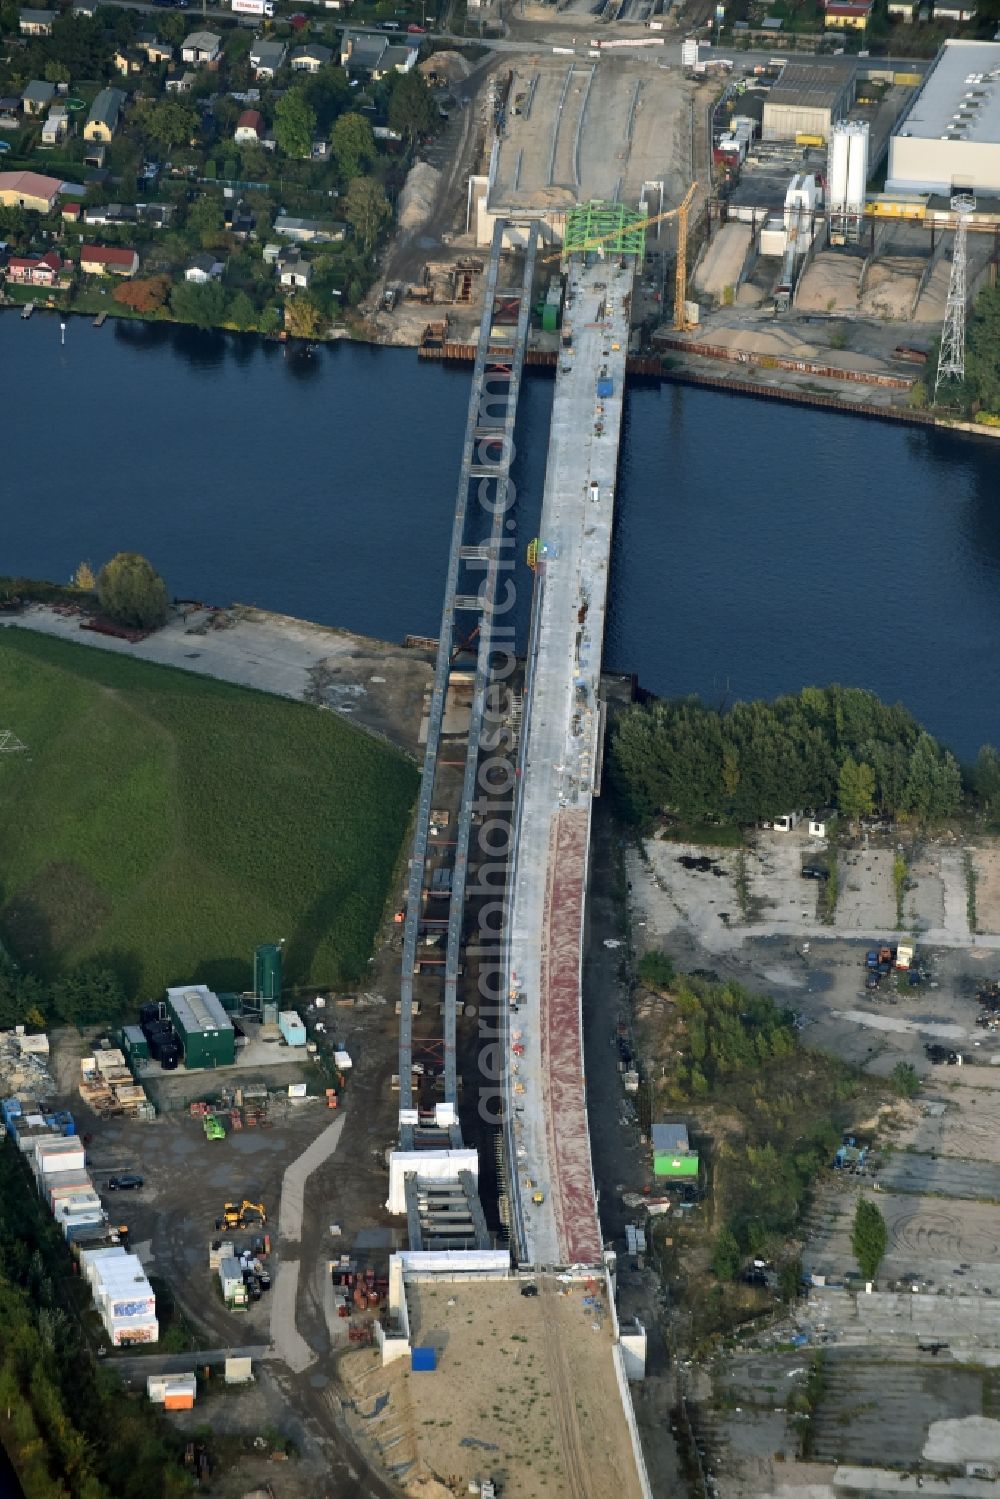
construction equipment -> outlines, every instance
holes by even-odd
[[[233,1202],[225,1202],[223,1215],[217,1222],[217,1227],[229,1232],[238,1230],[251,1225],[265,1225],[267,1221],[265,1205],[244,1199],[239,1205]]]
[[[213,1113],[209,1113],[204,1116],[203,1122],[205,1135],[208,1140],[213,1140],[224,1139],[227,1135],[224,1127],[220,1120]]]
[[[660,224],[678,218],[678,238],[675,277],[674,317],[673,326],[676,331],[689,331],[693,325],[688,320],[686,309],[687,275],[687,247],[690,209],[699,185],[696,179],[690,185],[681,204],[673,208],[637,221],[629,228],[646,230]],[[603,243],[620,237],[621,229],[616,229],[610,233],[594,237],[585,244],[586,251],[599,248]],[[562,258],[564,252],[560,250],[540,259],[545,264]]]

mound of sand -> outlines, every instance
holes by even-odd
[[[436,196],[441,173],[427,162],[417,162],[408,174],[399,198],[398,217],[399,228],[404,231],[419,230],[430,217]]]
[[[453,50],[444,50],[435,53],[418,65],[418,69],[425,77],[433,73],[438,78],[446,78],[450,83],[466,78],[471,70],[471,65],[463,55]]]

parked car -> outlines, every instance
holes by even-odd
[[[109,1178],[107,1186],[109,1191],[124,1191],[141,1189],[145,1183],[142,1176],[134,1174],[123,1174]]]
[[[521,1287],[521,1295],[524,1297],[537,1297],[539,1293],[537,1285],[531,1284],[526,1284]]]
[[[874,990],[878,988],[880,980],[879,972],[875,969],[868,969],[866,973],[865,986],[866,990]]]
[[[803,867],[801,871],[802,878],[813,880],[827,880],[829,877],[829,871],[820,865],[810,864]]]

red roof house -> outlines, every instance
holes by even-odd
[[[7,276],[13,282],[50,287],[58,281],[64,268],[64,264],[57,252],[50,252],[41,257],[10,257],[7,266]]]
[[[115,274],[127,277],[133,276],[138,267],[138,255],[135,249],[86,244],[81,246],[80,259],[81,270],[86,274],[96,275]]]

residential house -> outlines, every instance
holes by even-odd
[[[138,268],[138,253],[130,248],[95,245],[81,245],[80,260],[81,271],[85,274],[102,276],[109,274],[131,277]]]
[[[224,212],[224,219],[227,229],[235,238],[245,241],[252,235],[256,227],[256,220],[254,215],[243,207],[225,207]]]
[[[98,0],[72,0],[71,13],[75,17],[93,18],[96,14]]]
[[[977,16],[977,6],[958,3],[953,0],[945,0],[945,4],[940,0],[935,0],[933,8],[934,21],[945,20],[957,22],[969,22]]]
[[[341,65],[352,75],[366,75],[377,82],[394,70],[404,73],[410,71],[417,61],[420,49],[409,46],[390,43],[387,38],[365,33],[352,32],[347,30],[342,37],[340,57]]]
[[[263,116],[257,110],[245,110],[239,116],[234,134],[235,143],[243,145],[258,143],[264,129]]]
[[[41,80],[32,80],[26,87],[21,96],[21,104],[25,114],[36,116],[45,114],[56,94],[56,88],[53,83]]]
[[[83,210],[82,205],[78,202],[71,202],[62,204],[61,215],[63,221],[68,223],[75,224],[80,222]]]
[[[866,30],[875,0],[824,0],[824,27],[829,28],[833,27],[842,30],[854,29],[862,31]]]
[[[887,10],[890,17],[908,23],[913,23],[917,7],[916,0],[888,0]]]
[[[22,36],[50,36],[52,32],[53,22],[58,13],[50,10],[23,9],[19,10],[19,31]]]
[[[17,207],[45,214],[52,211],[62,184],[60,180],[29,171],[0,172],[0,206]]]
[[[67,140],[72,131],[72,122],[68,108],[63,105],[54,105],[42,128],[41,143],[46,146],[57,146]]]
[[[127,96],[119,89],[107,86],[99,92],[94,100],[84,128],[84,139],[89,142],[106,143],[110,142],[116,131]]]
[[[100,170],[104,168],[106,153],[106,147],[99,143],[95,143],[85,148],[83,159],[84,166]]]
[[[221,36],[208,31],[196,31],[185,38],[181,47],[182,60],[187,63],[203,66],[216,64],[221,54],[222,44]]]
[[[285,61],[287,49],[284,43],[274,41],[258,40],[252,44],[249,54],[250,62],[257,80],[272,79]]]
[[[66,267],[58,254],[54,251],[40,257],[11,257],[7,264],[7,278],[14,282],[44,287],[52,287],[58,284]]]
[[[196,73],[186,70],[182,75],[172,78],[168,78],[165,83],[165,91],[180,94],[186,94],[190,92],[196,81]]]
[[[96,227],[131,225],[145,225],[157,229],[166,227],[174,211],[173,205],[140,203],[132,204],[110,203],[104,206],[86,207],[83,212],[83,221],[87,226]]]
[[[190,265],[186,268],[184,273],[185,281],[196,284],[205,284],[212,280],[221,278],[224,271],[224,264],[216,259],[212,254],[205,252],[195,256]]]
[[[274,220],[273,228],[274,233],[299,243],[332,243],[344,241],[346,225],[335,221],[323,221],[279,215]]]
[[[145,56],[136,48],[130,47],[120,47],[114,52],[113,63],[116,70],[126,78],[140,74],[146,62]]]
[[[276,261],[279,284],[286,289],[305,289],[310,285],[313,273],[311,265],[301,258],[300,252],[296,249],[283,251]]]
[[[323,67],[330,65],[333,55],[332,49],[320,44],[311,43],[297,47],[292,51],[290,59],[290,67],[293,72],[306,72],[312,74],[318,73]]]
[[[153,32],[139,32],[135,39],[135,48],[145,55],[147,61],[152,64],[159,64],[168,63],[173,59],[173,45],[159,41]]]

